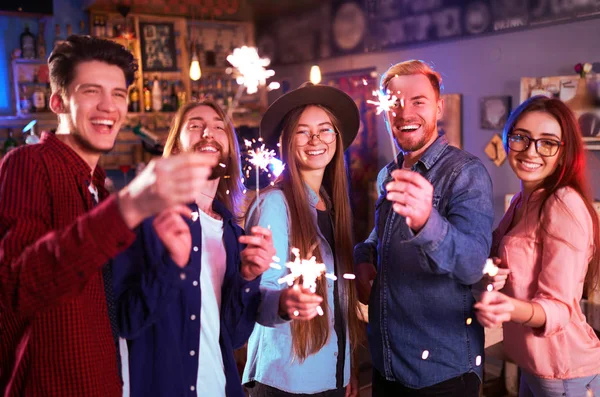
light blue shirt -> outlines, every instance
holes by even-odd
[[[290,252],[289,240],[290,222],[286,199],[282,191],[276,189],[260,195],[260,203],[255,202],[249,210],[246,225],[247,230],[256,225],[271,228],[275,247],[282,266],[281,270],[271,268],[262,275],[260,287],[263,301],[260,306],[256,325],[248,342],[248,355],[242,383],[256,381],[289,393],[310,394],[336,389],[336,367],[338,352],[337,337],[334,328],[334,286],[332,280],[327,279],[327,292],[330,326],[329,339],[320,351],[306,358],[302,363],[293,355],[290,322],[283,319],[278,315],[280,293],[283,289],[288,287],[286,283],[279,284],[278,280],[289,273],[285,263],[295,258]],[[334,260],[331,247],[318,229],[316,205],[319,199],[315,192],[306,187],[311,212],[318,235],[322,257],[327,269],[327,273],[334,273]],[[350,353],[348,332],[346,332],[346,347],[344,369],[344,385],[348,384],[350,376]],[[342,289],[344,283],[339,283],[338,288],[341,297],[347,296]],[[347,306],[341,301],[342,308]]]

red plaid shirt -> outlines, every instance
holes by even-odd
[[[104,189],[105,173],[97,166],[92,177],[90,167],[71,149],[51,134],[45,132],[39,144],[15,149],[0,162],[0,396],[121,397],[122,389],[117,367],[116,351],[109,321],[101,267],[134,241],[135,235],[125,224],[119,212],[117,200]],[[89,181],[97,186],[102,203],[95,207],[88,187]]]

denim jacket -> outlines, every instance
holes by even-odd
[[[492,186],[489,174],[479,159],[463,151],[448,145],[446,137],[439,137],[425,152],[412,169],[420,174],[433,185],[433,207],[428,221],[416,236],[406,223],[406,219],[393,211],[391,202],[386,199],[385,185],[391,181],[391,172],[399,167],[394,161],[382,169],[378,176],[379,197],[377,201],[375,227],[366,241],[355,246],[355,263],[369,262],[377,264],[377,275],[371,292],[369,308],[369,342],[374,366],[386,379],[399,382],[411,388],[428,387],[468,372],[476,372],[481,378],[484,341],[483,329],[476,321],[473,306],[474,302],[470,286],[482,278],[482,270],[490,249],[493,219]],[[400,152],[397,163],[402,166],[403,156]]]
[[[115,259],[113,270],[115,296],[117,301],[120,335],[128,340],[130,395],[134,397],[167,396],[203,396],[202,391],[195,390],[199,364],[196,352],[199,346],[200,330],[202,325],[200,280],[202,247],[202,233],[199,221],[186,220],[191,231],[193,248],[187,266],[181,269],[173,261],[154,230],[153,217],[145,220],[137,230],[137,239],[130,247]],[[244,231],[235,223],[232,215],[221,202],[213,201],[213,210],[223,217],[223,241],[226,252],[226,268],[221,292],[220,335],[220,344],[226,381],[226,396],[231,397],[240,397],[244,396],[234,356],[234,350],[243,346],[253,329],[260,300],[260,276],[251,281],[244,280],[239,273],[241,258],[240,253],[244,246],[237,241]],[[189,204],[190,210],[199,211],[196,204]]]
[[[286,198],[281,190],[274,189],[260,195],[260,204],[255,203],[249,210],[246,225],[247,230],[256,225],[271,228],[273,240],[282,269],[271,268],[263,273],[260,285],[262,300],[254,330],[248,342],[247,361],[243,377],[243,383],[256,381],[289,393],[306,394],[313,394],[336,388],[336,365],[338,353],[337,337],[334,328],[334,310],[333,281],[327,278],[327,297],[329,309],[330,335],[326,344],[316,353],[307,357],[302,364],[292,353],[292,339],[290,322],[283,319],[278,314],[279,298],[283,289],[288,287],[286,283],[279,284],[277,280],[289,273],[284,264],[291,260],[289,241],[290,231],[290,223]],[[319,199],[315,192],[306,186],[310,209],[318,235],[322,258],[328,273],[334,273],[334,259],[331,247],[318,229],[316,205]],[[350,373],[350,361],[349,340],[347,333],[344,369],[344,385],[348,385]],[[337,281],[340,298],[348,295],[343,292],[344,282]]]

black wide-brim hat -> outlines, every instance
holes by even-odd
[[[322,85],[314,85],[311,83],[304,83],[300,87],[285,94],[280,97],[272,103],[265,113],[260,124],[260,132],[261,136],[266,143],[270,145],[276,145],[282,132],[282,125],[286,115],[291,111],[296,108],[307,105],[320,105],[325,107],[331,111],[339,121],[339,132],[341,136],[344,149],[345,150],[351,145],[357,134],[359,129],[360,123],[359,111],[354,101],[349,95],[338,89],[330,86]]]

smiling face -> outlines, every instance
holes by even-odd
[[[66,89],[66,94],[63,99],[59,93],[54,93],[51,98],[51,106],[55,112],[61,114],[61,123],[65,123],[69,133],[76,145],[76,149],[87,153],[98,154],[109,152],[114,146],[116,137],[127,115],[127,85],[123,70],[117,66],[98,61],[86,61],[78,64],[75,68],[73,79]]]
[[[423,151],[437,139],[437,120],[441,117],[443,105],[427,76],[421,74],[395,76],[388,82],[387,91],[398,98],[397,106],[386,113],[386,119],[396,141],[403,152],[414,152],[419,153]]]
[[[301,114],[294,132],[294,151],[298,168],[302,171],[306,171],[317,170],[324,171],[326,167],[331,161],[335,154],[336,148],[336,141],[338,138],[335,134],[335,130],[331,120],[327,113],[322,108],[315,106],[307,106]],[[318,134],[322,139],[317,138]]]
[[[179,139],[182,152],[196,152],[210,154],[220,157],[219,162],[225,165],[225,167],[217,166],[213,169],[213,173],[209,179],[215,179],[225,175],[229,166],[229,140],[224,121],[214,109],[209,106],[201,105],[191,109],[186,113],[182,122],[182,127]]]
[[[529,193],[542,184],[544,180],[555,172],[562,157],[562,151],[559,147],[555,156],[541,156],[536,150],[534,142],[530,142],[529,147],[523,151],[512,150],[511,146],[520,149],[517,145],[524,146],[523,141],[529,139],[544,139],[538,145],[548,147],[559,145],[562,139],[562,131],[560,125],[555,118],[546,112],[538,111],[533,111],[523,115],[516,124],[509,136],[509,145],[508,158],[510,166],[521,181],[522,185],[524,191]],[[541,147],[537,150],[543,151],[545,149]],[[551,152],[556,149],[547,149]]]

